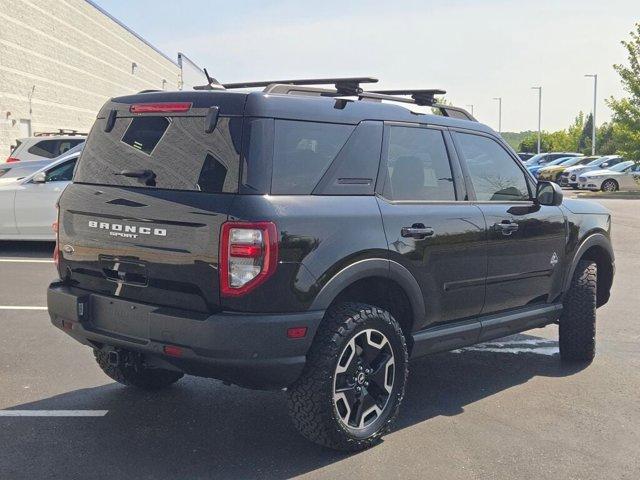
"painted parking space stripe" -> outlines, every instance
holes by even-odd
[[[38,310],[42,311],[43,310],[47,310],[47,306],[0,306],[0,310]]]
[[[0,417],[104,417],[108,412],[108,410],[0,410]]]
[[[0,258],[0,263],[53,263],[53,260],[47,259],[34,259],[14,258]]]

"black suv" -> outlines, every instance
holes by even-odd
[[[107,375],[120,383],[146,389],[165,388],[186,374],[214,378],[253,389],[286,389],[293,422],[307,439],[336,449],[357,450],[372,445],[393,426],[404,394],[409,359],[462,347],[557,322],[562,360],[589,361],[594,357],[596,307],[607,303],[614,273],[609,213],[595,202],[564,200],[558,186],[547,182],[536,183],[516,155],[495,132],[455,107],[434,105],[433,91],[364,92],[357,79],[335,80],[335,88],[314,88],[308,82],[275,82],[262,91],[230,91],[237,87],[264,86],[271,82],[220,86],[206,91],[144,93],[112,99],[101,109],[77,166],[74,181],[60,197],[56,258],[60,279],[48,288],[48,307],[53,324],[94,351],[97,362]],[[415,111],[435,109],[438,115]]]

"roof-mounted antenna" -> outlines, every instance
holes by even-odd
[[[209,84],[205,85],[195,86],[192,88],[195,90],[223,90],[226,88],[214,78],[209,75],[207,70],[205,67],[203,70]]]

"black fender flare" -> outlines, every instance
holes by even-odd
[[[613,250],[610,239],[603,233],[597,232],[589,235],[585,238],[576,250],[569,268],[563,282],[563,297],[570,287],[572,279],[580,259],[589,248],[596,246],[602,247],[610,256],[612,263],[612,268],[615,268],[615,259]]]
[[[354,262],[341,270],[330,279],[322,288],[311,305],[310,310],[326,310],[337,296],[346,288],[357,281],[370,277],[382,277],[395,281],[404,291],[412,307],[414,325],[421,325],[425,315],[425,305],[422,291],[414,277],[407,268],[392,260],[379,258],[371,258]]]

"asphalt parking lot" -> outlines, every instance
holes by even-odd
[[[640,479],[640,298],[637,281],[640,264],[640,200],[601,200],[612,211],[617,272],[610,303],[598,311],[598,357],[589,367],[561,365],[557,352],[557,328],[553,326],[460,351],[432,356],[412,363],[407,394],[396,429],[379,446],[356,455],[339,454],[308,443],[297,434],[288,418],[283,392],[254,392],[207,379],[187,378],[165,391],[153,395],[121,387],[105,376],[94,362],[91,352],[51,326],[46,311],[46,286],[56,273],[50,258],[51,244],[0,244],[0,479],[35,478],[286,478],[298,476],[309,478],[566,479]],[[69,416],[52,416],[64,409]],[[42,416],[24,416],[37,410]]]

